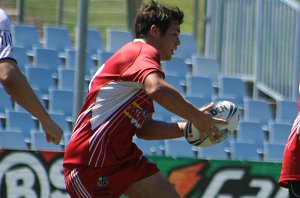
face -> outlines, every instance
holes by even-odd
[[[177,48],[180,44],[179,36],[180,32],[180,25],[177,23],[173,22],[167,30],[165,35],[163,36],[160,35],[157,40],[157,48],[159,52],[161,60],[170,60],[174,54]]]

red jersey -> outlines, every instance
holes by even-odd
[[[153,101],[146,93],[143,86],[144,81],[147,75],[153,72],[159,72],[164,75],[160,65],[160,58],[157,50],[139,39],[124,46],[117,52],[103,65],[98,70],[91,80],[87,97],[81,110],[71,137],[65,151],[64,160],[64,165],[72,165],[72,164],[96,167],[106,167],[122,163],[131,159],[140,157],[142,153],[132,141],[132,138],[141,127],[147,114],[153,112]]]
[[[299,137],[300,117],[300,102],[299,104],[300,98],[300,84],[299,86],[299,93],[298,110],[298,114],[295,120],[285,148],[282,164],[282,169],[279,181],[279,185],[280,185],[286,188],[288,187],[288,181],[295,180],[296,180],[300,181],[300,141]]]

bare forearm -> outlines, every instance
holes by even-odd
[[[178,138],[183,136],[183,129],[185,125],[185,123],[168,123],[151,119],[145,123],[141,129],[137,134],[138,137],[143,139],[154,140],[160,140],[169,139]]]
[[[189,102],[182,97],[177,90],[164,81],[161,74],[155,72],[148,75],[145,80],[144,85],[147,94],[160,104],[165,108],[187,120],[191,121],[199,131],[204,133],[208,133],[211,140],[214,140],[213,136],[213,132],[215,132],[220,135],[222,135],[218,129],[214,124],[226,124],[226,120],[215,118],[213,118],[209,111],[213,108],[213,104],[210,104],[200,109],[198,109]]]
[[[176,89],[167,83],[161,78],[160,78],[159,74],[153,73],[155,74],[151,74],[146,78],[145,83],[145,89],[146,91],[155,101],[168,110],[188,120],[192,120],[196,118],[195,114],[196,115],[198,115],[202,113],[194,106],[188,101],[184,99]]]
[[[40,102],[36,96],[33,91],[25,81],[24,82],[21,87],[21,85],[19,85],[19,86],[21,90],[18,90],[14,88],[7,86],[5,88],[10,96],[12,97],[14,101],[15,101],[24,108],[32,114],[33,116],[42,121],[43,119],[44,121],[47,116],[47,114],[45,110]]]
[[[185,119],[190,120],[194,119],[193,115],[198,114],[199,112],[197,108],[192,104],[181,96],[178,91],[173,88],[173,87],[167,85],[162,87],[153,94],[151,96],[156,102],[168,110],[177,115]]]
[[[40,121],[44,130],[46,134],[46,138],[48,142],[52,142],[55,144],[59,144],[62,136],[63,132],[59,126],[53,121],[35,94],[24,75],[20,71],[14,61],[10,59],[6,59],[4,60],[0,60],[0,81],[8,93],[13,99],[15,101],[28,111]]]
[[[1,63],[1,67],[5,67],[6,69],[6,73],[1,73],[1,82],[9,95],[11,96],[13,100],[19,104],[32,114],[34,116],[41,121],[45,121],[48,119],[48,115],[46,111],[43,107],[42,105],[33,91],[25,77],[15,65],[5,63]],[[3,64],[7,64],[8,65],[3,65]]]

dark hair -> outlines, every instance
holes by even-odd
[[[167,30],[170,26],[173,21],[177,22],[182,25],[184,14],[178,7],[167,7],[160,4],[152,0],[149,4],[146,4],[142,5],[137,14],[135,24],[135,34],[136,38],[145,38],[148,33],[152,25],[154,25],[158,26],[160,31],[162,35],[166,35],[165,34]]]

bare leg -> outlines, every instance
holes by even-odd
[[[159,172],[155,174],[142,180],[138,181],[130,186],[124,194],[130,198],[154,198],[152,197],[159,198],[179,198],[179,195],[169,181]]]

